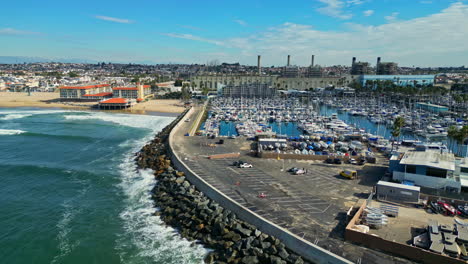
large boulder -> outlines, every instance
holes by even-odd
[[[259,263],[259,261],[257,257],[258,256],[246,256],[242,258],[241,261],[242,264],[254,264]]]

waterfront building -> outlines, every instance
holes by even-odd
[[[416,108],[425,110],[430,112],[437,113],[446,112],[450,109],[447,108],[449,107],[443,106],[427,103],[419,102],[415,104]]]
[[[276,75],[201,75],[193,77],[192,82],[200,89],[205,87],[211,90],[218,90],[220,84],[225,85],[230,85],[239,86],[243,84],[247,84],[258,83],[270,85],[280,90],[286,90],[293,89],[302,91],[330,86],[342,86],[351,83],[351,78],[346,77],[299,77],[293,78],[289,77],[287,78]]]
[[[432,85],[434,84],[435,75],[361,75],[359,78],[362,85],[364,86],[370,81],[374,82],[377,81],[392,81],[395,85],[404,86],[415,86],[419,85],[423,86]]]
[[[456,162],[455,156],[451,153],[443,153],[436,151],[409,151],[404,153],[397,153],[390,158],[389,167],[393,180],[400,182],[407,181],[414,182],[415,185],[432,189],[440,189],[459,193],[461,189],[462,183],[460,180],[460,163]],[[463,182],[466,186],[463,187],[468,187],[468,180]]]
[[[275,88],[266,84],[258,83],[252,84],[230,85],[225,86],[221,88],[222,92],[221,93],[223,97],[238,98],[269,98],[275,96],[277,92]]]
[[[109,98],[111,99],[104,100],[99,102],[98,107],[99,105],[99,109],[121,109],[130,107],[136,103],[137,102],[135,99],[115,98]]]
[[[111,92],[111,89],[109,84],[94,84],[96,85],[74,86],[67,86],[59,87],[60,95],[60,99],[90,99],[90,95],[94,95],[98,94]]]
[[[141,101],[148,97],[152,95],[151,91],[151,87],[152,86],[148,85],[137,84],[137,86],[135,87],[117,87],[113,88],[113,97],[116,98],[136,99],[137,101]]]

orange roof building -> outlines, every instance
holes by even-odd
[[[143,99],[148,97],[151,96],[151,86],[149,85],[145,85],[137,84],[137,86],[135,87],[117,87],[113,88],[114,97],[132,99],[141,99],[137,101],[142,101]]]
[[[109,84],[97,84],[95,85],[73,86],[67,86],[59,87],[60,95],[60,99],[101,99],[104,97],[109,96],[109,93],[113,93]]]
[[[136,101],[135,99],[115,98],[109,98],[111,99],[104,100],[99,102],[99,108],[102,109],[121,109],[131,107]]]

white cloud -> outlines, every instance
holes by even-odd
[[[235,22],[242,26],[247,26],[248,25],[245,21],[238,19],[233,21]]]
[[[168,36],[168,37],[184,39],[202,42],[209,43],[220,46],[225,44],[223,42],[215,40],[213,40],[201,37],[190,34],[185,34],[167,33],[163,33],[162,35]]]
[[[359,5],[364,3],[364,1],[362,0],[348,0],[345,2],[349,5]]]
[[[468,60],[468,27],[461,21],[468,21],[468,5],[458,2],[451,5],[439,13],[409,20],[393,20],[378,26],[372,26],[348,23],[348,31],[320,31],[309,25],[303,25],[291,23],[286,23],[257,34],[248,37],[223,40],[224,46],[240,50],[242,56],[261,54],[266,64],[273,63],[283,63],[286,54],[293,54],[297,64],[307,65],[310,54],[316,54],[318,60],[322,59],[328,64],[347,64],[351,57],[357,56],[364,60],[374,61],[376,56],[381,56],[386,60],[398,62],[403,65],[442,65],[440,58],[448,65],[461,65]]]
[[[134,21],[127,19],[118,18],[112,17],[96,15],[95,18],[106,21],[114,22],[119,23],[123,23],[127,24],[134,23]]]
[[[389,22],[395,21],[397,18],[399,14],[399,12],[393,12],[391,15],[383,17],[386,19],[384,20],[387,20]]]
[[[19,30],[11,28],[3,28],[1,29],[0,30],[0,35],[37,35],[41,33],[28,31]]]
[[[365,10],[367,11],[363,11],[364,16],[370,16],[374,14],[374,10]]]
[[[326,5],[315,10],[319,11],[318,12],[323,14],[329,16],[341,19],[348,19],[352,18],[353,15],[345,11],[344,9],[346,6],[345,2],[341,0],[317,0],[320,2]]]
[[[366,1],[362,0],[317,0],[320,2],[326,5],[316,9],[318,12],[323,14],[329,16],[345,20],[353,17],[353,14],[347,9],[350,8],[350,7],[363,4]]]
[[[223,59],[229,61],[239,61],[243,63],[256,64],[256,55],[261,54],[264,65],[285,65],[286,55],[291,54],[294,65],[309,65],[310,54],[315,54],[318,63],[329,65],[336,64],[344,64],[349,65],[352,57],[356,56],[360,60],[374,62],[379,55],[386,61],[394,61],[402,65],[410,66],[414,65],[423,66],[465,65],[468,60],[468,28],[464,22],[468,20],[468,5],[457,1],[438,13],[408,20],[393,20],[377,26],[366,25],[351,23],[346,23],[347,29],[339,31],[321,31],[310,25],[305,25],[290,23],[285,23],[245,37],[236,37],[225,39],[208,39],[187,34],[165,34],[168,36],[210,43],[218,46],[209,53],[200,53],[196,55],[203,59],[199,62],[214,59]],[[217,53],[225,55],[216,58]]]

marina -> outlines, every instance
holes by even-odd
[[[460,127],[466,124],[466,120],[447,115],[440,119],[440,114],[421,109],[414,110],[388,103],[384,103],[373,100],[357,103],[357,99],[337,99],[321,101],[317,99],[309,99],[305,101],[295,97],[276,99],[240,99],[218,98],[211,101],[211,109],[207,115],[207,119],[198,133],[208,136],[233,137],[241,136],[253,139],[257,137],[274,137],[287,140],[284,142],[262,146],[262,150],[283,153],[314,155],[354,155],[370,151],[370,147],[388,154],[400,145],[415,146],[437,149],[445,152],[449,151],[456,152],[459,145],[448,137],[448,131],[450,126]],[[404,118],[405,123],[398,138],[393,139],[392,134],[393,121],[398,117]]]

